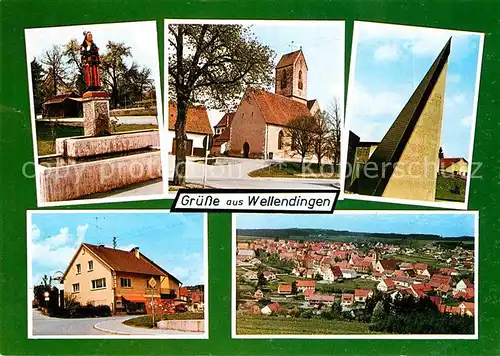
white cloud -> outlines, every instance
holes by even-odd
[[[41,232],[39,228],[34,224],[32,224],[32,230],[31,237],[32,241],[36,240],[41,237]]]
[[[88,226],[87,224],[77,226],[75,235],[71,234],[69,227],[61,227],[58,234],[44,239],[39,237],[43,235],[38,227],[32,229],[32,240],[31,244],[32,262],[45,267],[64,270],[79,246],[83,242]]]
[[[56,248],[60,246],[62,246],[69,242],[71,238],[69,234],[69,229],[68,227],[64,227],[59,230],[59,234],[49,237],[43,241],[44,244],[50,248]]]
[[[401,52],[396,44],[385,44],[376,48],[374,52],[374,56],[375,60],[381,62],[390,61],[394,61],[399,59],[401,55]]]
[[[387,115],[393,117],[398,114],[404,104],[403,98],[400,93],[396,92],[383,91],[379,92],[374,91],[370,91],[364,87],[361,83],[356,82],[353,91],[353,96],[352,107],[354,112],[350,114],[355,115],[352,117],[370,117],[383,115]]]
[[[472,115],[467,115],[469,116],[465,116],[461,121],[461,125],[467,127],[469,127],[473,125],[474,119]]]
[[[134,248],[138,246],[140,251],[140,246],[136,244],[129,244],[125,245],[117,246],[117,249],[125,251],[130,251]]]
[[[465,102],[466,98],[465,93],[458,93],[460,94],[453,95],[451,98],[452,104],[461,104]]]

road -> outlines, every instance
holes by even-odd
[[[338,180],[298,178],[257,178],[249,177],[248,173],[255,170],[266,167],[276,162],[267,160],[236,158],[224,158],[229,163],[225,165],[213,166],[207,165],[207,185],[214,188],[266,189],[329,189],[341,187]],[[197,160],[202,160],[202,158],[188,157],[186,168],[186,173],[187,181],[191,183],[202,183],[204,164],[193,161]],[[169,155],[168,169],[169,173],[169,179],[173,179],[175,163],[175,156]]]
[[[151,329],[131,327],[123,324],[123,321],[137,317],[138,316],[118,316],[95,318],[67,319],[59,318],[54,318],[41,314],[38,310],[33,310],[32,316],[33,324],[33,336],[64,335],[156,335],[170,335],[199,336],[203,333],[186,332],[158,329]]]

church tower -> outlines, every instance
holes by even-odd
[[[281,95],[288,97],[305,105],[307,105],[307,74],[308,70],[304,55],[301,49],[290,53],[284,54],[281,58],[276,67],[275,74],[275,93]]]

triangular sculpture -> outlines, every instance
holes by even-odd
[[[357,194],[429,201],[435,201],[436,182],[439,165],[438,157],[440,145],[444,98],[448,62],[451,46],[450,38],[408,101],[386,134],[348,190]]]

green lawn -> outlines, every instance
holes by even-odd
[[[464,202],[465,198],[466,180],[458,178],[450,177],[445,177],[439,174],[438,173],[436,184],[436,200],[443,200],[459,202]]]
[[[166,314],[161,316],[155,315],[155,322],[163,320],[197,320],[204,319],[204,313],[188,312],[182,312],[184,313]],[[139,317],[127,320],[122,323],[132,326],[141,327],[145,327],[152,328],[152,315],[145,315]]]
[[[425,263],[431,266],[438,267],[446,267],[447,265],[446,263],[441,261],[437,260],[431,256],[421,255],[393,255],[395,256],[391,256],[391,258],[404,262],[415,263]]]
[[[368,330],[369,324],[365,323],[322,319],[318,318],[307,319],[303,318],[292,318],[265,316],[258,316],[238,315],[236,319],[236,333],[239,335],[247,335],[251,334],[264,335],[314,335],[337,334],[374,334]]]
[[[39,156],[55,154],[55,143],[53,139],[51,127],[50,123],[41,122],[37,122],[36,126],[38,154]],[[55,137],[57,138],[78,136],[82,136],[84,132],[82,123],[66,123],[64,124],[58,124],[55,128]],[[159,126],[147,124],[123,124],[116,127],[116,129],[111,132],[121,132],[150,129],[157,129]]]
[[[300,163],[292,162],[285,163],[275,163],[270,166],[255,170],[249,173],[249,177],[277,177],[275,178],[284,177],[291,178],[295,177],[300,178],[303,173],[310,178],[312,174],[314,178],[318,178],[333,179],[338,178],[338,174],[334,172],[334,166],[330,164],[323,164],[319,166],[315,163],[309,163],[304,165],[303,169]]]

